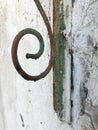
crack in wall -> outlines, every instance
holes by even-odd
[[[90,118],[91,123],[93,128],[93,130],[97,130],[96,129],[94,125],[94,123],[92,117],[88,112],[84,112],[85,115]]]
[[[85,86],[85,83],[81,83],[80,86],[80,104],[81,106],[80,115],[83,115],[85,112],[85,107],[86,101],[88,94],[88,90]]]
[[[26,126],[24,124],[24,120],[22,114],[19,114],[22,122],[22,127]]]
[[[73,72],[74,62],[73,64],[74,60],[73,62],[73,56],[72,43],[73,36],[72,35],[72,26],[73,28],[72,19],[72,9],[74,5],[75,0],[70,1],[72,2],[71,13],[71,26],[70,35],[71,43],[70,44],[71,48],[69,49],[69,53],[71,56],[71,84],[70,97],[70,109],[71,107],[70,114],[70,121],[72,125],[73,119],[73,113],[72,115],[73,111],[73,101],[72,97],[74,89],[73,76]]]
[[[74,7],[75,0],[72,0],[72,7]]]
[[[70,48],[69,52],[71,56],[71,122],[73,122],[72,112],[73,108],[73,102],[72,95],[74,90],[73,77],[73,69],[74,65],[73,60],[73,50],[71,49]]]

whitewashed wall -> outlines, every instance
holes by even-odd
[[[74,66],[74,70],[73,75],[74,81],[73,86],[74,84],[73,97],[73,115],[74,129],[77,130],[98,130],[98,1],[96,0],[86,0],[80,1],[82,0],[77,0],[76,2],[75,0],[74,6],[72,10],[72,42],[74,54],[73,53],[74,59],[73,58]]]
[[[28,52],[35,53],[37,52],[39,48],[39,44],[37,39],[33,36],[29,35],[24,36],[21,40],[18,49],[18,55],[19,61],[24,70],[29,74],[35,75],[40,73],[41,72],[47,67],[49,58],[50,50],[48,34],[44,23],[42,18],[33,0],[0,0],[0,130],[55,130],[65,130],[65,128],[70,129],[69,125],[65,123],[60,122],[53,108],[53,90],[52,83],[53,85],[52,69],[51,71],[45,78],[37,82],[29,81],[24,80],[16,71],[12,63],[11,55],[11,51],[12,43],[17,33],[23,29],[27,28],[31,28],[35,29],[40,32],[44,39],[45,43],[45,50],[43,55],[37,60],[36,61],[32,60],[27,60],[24,55]],[[53,7],[52,0],[46,1],[48,0],[42,0],[40,1],[50,21],[52,27],[53,18],[52,20],[52,9]]]
[[[14,38],[18,32],[25,28],[33,28],[40,32],[44,39],[45,43],[45,50],[43,55],[36,61],[32,60],[28,60],[24,57],[27,52],[36,53],[39,48],[39,44],[36,38],[30,35],[26,35],[20,42],[18,53],[19,60],[24,70],[28,73],[33,75],[38,74],[44,70],[48,64],[50,50],[49,47],[49,40],[47,31],[41,16],[33,0],[0,0],[0,130],[51,130],[98,130],[98,67],[98,6],[98,0],[76,0],[73,4],[72,8],[72,0],[64,0],[64,9],[66,29],[67,42],[66,53],[66,67],[65,65],[66,73],[66,79],[64,82],[64,87],[65,89],[63,97],[64,97],[65,113],[65,122],[60,122],[53,108],[53,104],[52,71],[43,79],[37,82],[29,81],[24,80],[16,71],[12,63],[11,55],[11,51],[12,43]],[[40,0],[44,8],[52,26],[52,0]],[[70,79],[71,69],[71,57],[69,53],[69,48],[73,48],[73,71],[73,83],[74,89],[71,94],[71,83]],[[71,111],[70,100],[73,99],[73,103],[72,112]],[[70,121],[71,115],[72,113],[72,124]]]
[[[38,74],[44,70],[48,64],[49,54],[50,53],[49,48],[49,41],[47,31],[43,21],[39,12],[33,0],[0,0],[0,130],[48,130],[52,130],[56,129],[59,130],[60,126],[60,123],[53,109],[53,102],[52,79],[52,75],[50,72],[48,76],[41,80],[36,82],[24,80],[16,71],[12,63],[11,54],[11,49],[12,43],[14,38],[18,32],[25,28],[33,28],[39,31],[42,35],[44,39],[45,43],[45,49],[44,53],[39,60],[36,61],[32,60],[28,60],[24,57],[27,52],[31,52],[35,53],[39,50],[39,45],[37,39],[31,35],[27,35],[22,39],[20,43],[18,52],[19,60],[22,66],[26,72],[33,75]],[[45,10],[50,18],[51,20],[52,14],[52,5],[51,0],[49,1],[45,0],[41,0],[41,2]]]
[[[68,43],[67,46],[66,52],[67,56],[66,60],[67,64],[71,62],[70,56],[68,52],[70,47],[73,51],[73,90],[71,90],[70,94],[65,97],[68,99],[72,99],[73,105],[72,107],[71,105],[72,111],[73,112],[66,111],[72,114],[72,122],[71,124],[74,130],[98,130],[98,0],[76,0],[70,1],[66,0],[65,3],[65,12],[66,34]],[[70,85],[70,82],[67,78],[67,86],[66,91]],[[66,121],[69,122],[70,118],[68,119],[67,117]],[[66,71],[68,75],[69,73],[70,75],[70,71]],[[66,70],[70,69],[67,65]],[[70,96],[71,94],[71,98],[69,98]],[[68,113],[65,115],[69,115]],[[65,92],[68,93],[68,92],[69,91]]]

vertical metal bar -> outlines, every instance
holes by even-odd
[[[56,113],[57,111],[58,116],[60,119],[61,121],[63,117],[63,80],[65,76],[65,72],[64,68],[65,64],[65,41],[62,35],[62,32],[65,28],[64,20],[63,7],[63,0],[53,0],[53,32],[55,44],[54,45],[53,51],[54,55],[53,64],[53,80],[54,96],[54,106]]]

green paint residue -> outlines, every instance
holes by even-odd
[[[35,37],[39,40],[40,46],[39,51],[35,54],[31,54],[27,53],[26,56],[26,58],[38,59],[43,53],[44,51],[44,42],[43,38],[39,32],[35,30],[30,28],[27,28],[23,30],[24,35],[29,34],[33,34],[31,35],[37,36]],[[33,44],[35,44],[34,42]]]
[[[59,120],[62,120],[63,114],[63,93],[64,89],[63,86],[63,82],[65,74],[65,41],[62,35],[62,31],[65,29],[64,18],[63,3],[63,1],[61,0],[56,1],[59,3],[57,4],[56,2],[55,6],[55,10],[54,10],[56,14],[53,15],[55,15],[54,18],[55,16],[54,27],[54,33],[53,31],[55,42],[54,51],[54,55],[53,70],[54,81],[55,93],[55,100],[56,100],[55,104],[55,108],[59,118],[61,119]]]

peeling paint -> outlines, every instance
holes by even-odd
[[[63,88],[64,90],[63,86],[63,82],[65,75],[65,68],[64,70],[65,62],[65,45],[66,47],[65,39],[63,37],[61,32],[65,29],[63,7],[63,1],[61,0],[53,0],[53,33],[55,42],[53,50],[54,54],[52,55],[54,55],[53,64],[53,77],[54,93],[54,107],[57,113],[59,118],[61,119],[59,120],[62,120],[63,114]]]

